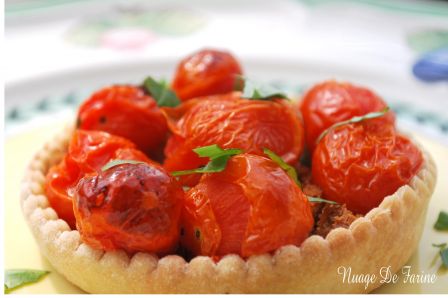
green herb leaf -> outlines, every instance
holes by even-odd
[[[323,138],[326,135],[332,130],[338,127],[353,123],[356,123],[370,119],[372,119],[384,116],[390,109],[389,107],[385,107],[384,109],[378,112],[373,112],[366,114],[362,116],[357,116],[353,117],[350,119],[336,123],[325,130],[320,134],[316,141],[317,145]]]
[[[448,213],[444,211],[441,211],[438,216],[438,218],[435,224],[434,223],[434,228],[437,230],[444,230],[442,231],[448,230]]]
[[[321,198],[317,197],[307,196],[307,197],[309,201],[309,202],[318,203],[336,204],[340,204],[334,201],[328,200]]]
[[[228,160],[233,156],[242,153],[243,151],[239,149],[223,149],[216,145],[209,145],[211,146],[200,147],[193,150],[200,157],[207,157],[211,160],[208,162],[206,166],[200,168],[194,169],[189,170],[177,171],[170,173],[174,176],[179,176],[198,173],[214,173],[223,171],[226,167]]]
[[[147,77],[144,81],[143,86],[151,95],[156,101],[158,106],[160,107],[164,106],[169,107],[174,107],[180,104],[180,101],[176,94],[170,89],[166,82],[162,81],[156,81],[151,77]]]
[[[271,160],[275,162],[287,173],[289,177],[291,177],[296,184],[302,189],[302,185],[298,178],[295,168],[286,163],[283,159],[272,151],[264,147],[263,151]]]
[[[263,85],[257,84],[250,80],[241,76],[237,76],[235,84],[235,90],[242,91],[242,98],[250,99],[263,100],[270,100],[276,98],[286,99],[288,98],[286,94],[270,85]]]
[[[142,164],[145,162],[134,160],[122,160],[116,159],[118,160],[112,160],[110,161],[105,165],[101,168],[101,171],[106,171],[112,168],[113,167],[124,164]]]
[[[445,249],[441,249],[440,252],[439,252],[444,266],[447,268],[448,268],[448,248],[443,248]]]
[[[5,281],[4,286],[7,293],[18,287],[22,285],[36,282],[43,276],[49,273],[49,271],[36,270],[24,269],[10,269],[5,271]]]
[[[225,155],[212,160],[205,166],[200,168],[188,170],[179,171],[175,171],[171,173],[174,177],[179,176],[192,174],[199,173],[214,173],[223,171],[226,167],[228,159],[232,156],[230,155]]]
[[[199,147],[192,150],[200,157],[207,157],[213,160],[219,157],[229,155],[234,155],[242,153],[242,150],[238,149],[223,149],[218,146],[218,145],[214,144],[209,146]]]
[[[434,244],[433,242],[432,246],[438,248],[442,248],[442,249],[446,247],[447,245],[447,243]]]

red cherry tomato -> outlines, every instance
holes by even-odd
[[[70,142],[68,151],[64,158],[59,164],[52,167],[47,174],[45,188],[46,194],[51,206],[55,209],[60,218],[64,219],[69,224],[71,228],[75,228],[75,218],[73,212],[73,205],[72,201],[74,188],[78,182],[85,174],[99,171],[106,163],[112,159],[128,159],[146,161],[150,160],[141,152],[136,149],[134,144],[126,139],[103,132],[97,131],[90,131],[76,130]]]
[[[237,75],[241,75],[242,71],[238,62],[231,54],[227,52],[209,49],[204,49],[189,56],[183,59],[178,66],[172,83],[172,87],[180,99],[184,101],[192,98],[216,94],[226,93],[234,90],[235,79]]]
[[[72,204],[72,198],[70,195],[70,188],[76,185],[75,183],[79,178],[79,168],[67,167],[64,160],[56,166],[51,167],[46,177],[45,192],[51,206],[55,210],[59,217],[67,222],[72,229],[76,228],[76,224]]]
[[[420,150],[411,142],[407,138],[396,133],[393,125],[381,123],[378,118],[357,123],[345,125],[331,130],[320,142],[314,152],[312,162],[312,174],[313,180],[323,191],[324,198],[346,204],[348,209],[354,212],[364,214],[381,203],[383,198],[394,193],[399,187],[408,183],[421,167],[423,160]]]
[[[75,194],[74,205],[77,227],[81,235],[82,240],[94,248],[105,250],[123,249],[129,253],[142,252],[158,253],[162,254],[173,252],[179,239],[179,222],[181,206],[184,194],[182,189],[175,179],[171,176],[160,166],[153,162],[149,162],[142,164],[122,164],[111,168],[106,171],[87,175],[79,181]]]
[[[86,101],[81,106],[78,113],[78,129],[95,130],[105,131],[128,139],[137,145],[140,150],[153,157],[156,157],[164,144],[167,136],[167,129],[166,122],[154,99],[145,93],[142,89],[132,86],[113,86],[102,89],[96,92]]]
[[[368,89],[352,85],[348,83],[341,83],[334,81],[329,81],[316,85],[307,92],[304,97],[300,107],[304,121],[306,138],[308,148],[313,151],[316,145],[316,140],[323,131],[334,124],[351,118],[355,116],[361,116],[371,112],[376,112],[384,109],[387,105],[381,98]],[[386,117],[382,117],[382,121],[393,124],[395,120],[394,112],[388,112]]]
[[[190,251],[197,255],[220,256],[233,253],[246,257],[257,254],[268,253],[284,245],[290,244],[299,245],[308,237],[314,222],[310,205],[307,198],[291,178],[273,161],[265,157],[249,154],[242,154],[230,158],[224,172],[204,174],[198,184],[186,193],[182,218],[183,228],[182,244]]]
[[[166,159],[163,166],[170,171],[191,169],[204,165],[209,161],[205,158],[199,158],[192,150],[199,147],[216,144],[223,148],[239,148],[248,153],[263,155],[263,149],[268,148],[278,154],[288,163],[296,163],[302,152],[304,144],[304,133],[302,124],[298,114],[290,103],[284,100],[276,100],[270,101],[242,99],[239,92],[234,92],[229,94],[212,96],[189,101],[176,108],[163,108],[168,117],[169,128],[172,133],[165,150]]]

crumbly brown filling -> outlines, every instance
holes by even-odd
[[[358,214],[355,214],[346,208],[345,204],[341,205],[323,204],[326,205],[322,208],[315,225],[313,233],[324,237],[332,230],[339,227],[348,228],[352,222],[362,216]]]
[[[325,237],[331,230],[339,227],[348,228],[353,221],[362,216],[359,214],[355,214],[351,211],[347,209],[345,205],[321,203],[311,203],[312,211],[315,222],[314,230],[310,233],[313,235],[318,235]],[[316,185],[311,182],[311,172],[308,167],[300,165],[297,169],[298,174],[302,183],[303,191],[307,196],[318,197],[322,197],[322,190]]]

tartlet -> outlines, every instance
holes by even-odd
[[[348,229],[342,228],[333,229],[325,238],[315,235],[309,237],[298,247],[291,245],[281,247],[272,254],[252,256],[246,260],[237,255],[228,255],[216,262],[210,257],[198,256],[189,261],[178,255],[170,255],[160,258],[153,254],[137,253],[131,257],[123,251],[106,252],[93,249],[81,241],[79,232],[70,228],[50,206],[44,191],[45,175],[50,167],[60,161],[66,151],[73,129],[70,125],[40,150],[29,164],[22,184],[21,199],[22,210],[41,251],[55,268],[70,281],[89,293],[367,293],[380,286],[379,279],[367,287],[362,283],[344,283],[338,272],[339,266],[351,267],[352,274],[378,274],[381,267],[390,267],[392,272],[399,270],[407,261],[416,249],[422,232],[428,205],[436,180],[436,167],[430,155],[420,146],[424,159],[422,167],[407,185],[402,186],[393,194],[384,198],[381,204],[353,222]]]

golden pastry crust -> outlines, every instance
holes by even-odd
[[[228,255],[216,263],[209,257],[197,257],[188,262],[178,255],[167,256],[160,259],[154,255],[139,252],[130,258],[124,251],[107,252],[93,249],[82,242],[78,231],[70,229],[67,223],[59,218],[51,207],[44,193],[45,176],[50,166],[60,161],[67,148],[72,129],[68,127],[65,131],[50,142],[35,155],[26,171],[22,186],[21,201],[23,213],[42,252],[57,270],[73,283],[89,293],[363,293],[371,291],[380,285],[379,280],[365,288],[365,283],[342,283],[342,277],[337,271],[340,266],[351,267],[352,274],[379,274],[380,267],[389,266],[394,273],[403,266],[417,247],[423,228],[427,208],[436,180],[436,167],[431,157],[422,149],[424,160],[422,168],[409,184],[399,188],[396,193],[385,198],[379,207],[373,209],[365,216],[354,221],[348,229],[338,228],[331,231],[325,238],[315,235],[310,237],[299,247],[290,245],[279,248],[275,253],[253,256],[245,260],[236,255]]]

